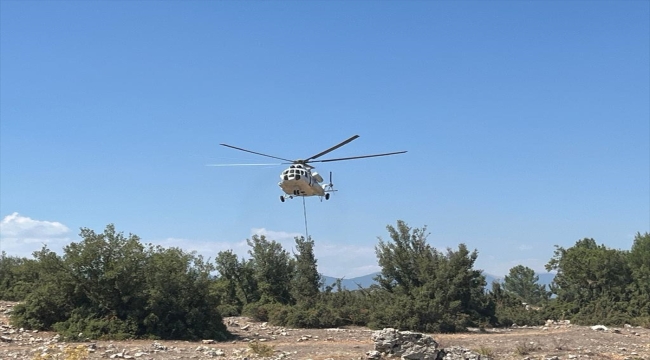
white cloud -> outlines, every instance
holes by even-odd
[[[10,215],[5,216],[0,223],[0,233],[1,237],[26,238],[59,237],[61,235],[67,234],[69,230],[66,226],[58,222],[36,220],[23,216],[15,212]]]
[[[518,248],[520,249],[518,250],[525,251],[531,250],[534,248],[530,245],[524,244],[521,244]]]
[[[65,243],[69,242],[69,228],[60,222],[56,222],[32,219],[15,212],[10,215],[5,216],[0,222],[0,250],[4,251],[11,256],[29,257],[32,252],[40,249],[45,243],[52,251],[58,251]]]
[[[0,223],[0,250],[6,251],[8,255],[14,256],[29,257],[33,251],[39,250],[46,243],[51,250],[58,252],[71,241],[69,228],[60,222],[37,220],[14,213],[5,217]],[[345,244],[345,245],[324,241],[317,241],[314,248],[319,271],[329,276],[351,278],[366,275],[380,270],[376,259],[374,247]],[[238,241],[228,242],[169,237],[164,239],[142,239],[142,243],[149,243],[166,247],[177,247],[189,252],[194,251],[207,259],[214,259],[220,251],[231,250],[240,257],[248,258],[248,246],[245,239]],[[293,252],[295,247],[294,238],[303,234],[295,232],[276,231],[264,228],[251,228],[251,235],[264,235],[270,240],[280,242],[286,251]]]
[[[338,277],[352,278],[369,274],[381,270],[378,265],[374,247],[369,246],[351,245],[350,244],[344,245],[336,244],[325,242],[319,242],[315,244],[314,252],[318,263],[319,272],[329,276]]]
[[[274,240],[277,241],[289,239],[293,240],[296,237],[304,236],[303,234],[294,232],[277,231],[269,230],[265,228],[251,228],[251,236],[254,235],[262,236],[263,235],[270,240]]]

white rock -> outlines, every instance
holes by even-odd
[[[377,360],[381,359],[381,354],[379,351],[375,350],[371,350],[371,351],[366,352],[366,359],[371,360]]]
[[[592,328],[590,329],[597,331],[606,331],[609,329],[606,326],[602,325],[595,325],[590,327]]]

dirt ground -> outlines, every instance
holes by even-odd
[[[351,327],[332,329],[289,329],[252,321],[244,317],[232,317],[223,319],[230,331],[236,336],[236,341],[214,342],[209,339],[197,342],[136,340],[124,341],[93,341],[78,343],[59,342],[55,333],[15,329],[8,324],[8,316],[14,303],[0,302],[0,359],[181,359],[243,359],[262,358],[266,350],[268,358],[281,359],[366,359],[366,352],[374,349],[371,330],[359,327]],[[590,327],[565,324],[550,323],[542,327],[520,327],[482,331],[476,329],[462,334],[429,334],[443,347],[460,346],[480,353],[482,359],[552,360],[569,359],[650,360],[650,329],[627,327],[595,330]]]

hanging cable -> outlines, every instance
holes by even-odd
[[[308,240],[309,238],[308,233],[307,220],[306,207],[305,200],[305,196],[302,196],[303,204],[304,219],[305,227],[305,240]]]

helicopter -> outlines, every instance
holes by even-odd
[[[270,158],[281,160],[287,162],[276,164],[217,164],[208,166],[266,165],[272,165],[291,164],[280,175],[280,181],[278,184],[284,193],[280,198],[281,202],[285,202],[286,199],[292,199],[299,196],[303,197],[314,196],[318,196],[322,199],[329,200],[330,194],[335,191],[332,181],[332,172],[329,173],[329,183],[325,183],[323,178],[317,171],[312,171],[315,167],[309,164],[320,162],[330,162],[374,157],[387,156],[405,153],[408,151],[402,151],[377,154],[357,156],[317,160],[317,159],[324,155],[345,145],[358,138],[360,135],[354,135],[346,140],[319,153],[304,159],[291,160],[261,153],[222,143],[220,145],[234,149]]]

